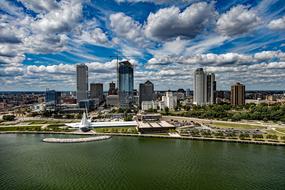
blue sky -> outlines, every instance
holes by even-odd
[[[207,0],[76,0],[1,0],[0,8],[0,90],[43,90],[47,88],[59,90],[75,90],[75,65],[79,63],[86,63],[89,68],[89,82],[104,82],[106,89],[108,83],[116,80],[116,60],[113,56],[119,55],[120,60],[130,60],[135,66],[135,88],[140,83],[150,79],[155,85],[155,89],[162,90],[184,88],[192,88],[193,70],[198,67],[203,67],[207,71],[215,73],[218,89],[228,90],[231,84],[238,82],[244,83],[247,89],[254,90],[285,90],[285,4],[283,0],[219,0],[213,1]]]

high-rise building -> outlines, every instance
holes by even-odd
[[[194,71],[193,94],[193,103],[197,105],[199,105],[214,104],[216,101],[216,84],[215,77],[214,73],[210,73],[204,72],[203,68],[199,68]]]
[[[234,105],[244,105],[245,103],[245,85],[244,85],[240,83],[236,83],[236,84],[231,86],[231,104]]]
[[[130,108],[132,104],[133,100],[134,81],[133,70],[133,65],[128,61],[121,61],[123,62],[119,62],[118,69],[118,79],[119,83],[118,87],[119,93],[119,103],[121,108]]]
[[[215,77],[214,73],[209,73],[205,76],[207,77],[206,86],[206,99],[205,99],[208,104],[215,104],[216,102],[216,84]]]
[[[108,95],[116,95],[116,84],[112,81],[113,82],[109,83],[109,88]]]
[[[103,84],[101,83],[91,83],[90,86],[90,98],[93,99],[98,99],[99,101],[100,104],[102,102],[104,98],[103,93]]]
[[[51,90],[47,89],[46,92],[45,97],[45,101],[46,105],[55,105],[60,104],[61,98],[61,92],[58,92],[54,90]]]
[[[175,109],[175,108],[177,105],[177,96],[174,96],[173,93],[174,92],[168,91],[165,96],[162,96],[162,101],[164,102],[164,106],[169,108],[171,110]]]
[[[186,90],[186,97],[189,97],[191,93],[190,89],[188,87]]]
[[[154,98],[154,87],[153,83],[148,80],[144,83],[139,84],[139,104],[141,107],[141,103],[144,101],[152,101]]]
[[[80,64],[76,66],[77,78],[77,100],[78,104],[81,100],[85,100],[88,99],[88,67],[84,64]]]

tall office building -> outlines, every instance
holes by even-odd
[[[100,104],[102,102],[104,97],[103,94],[103,84],[101,83],[91,83],[90,86],[90,98],[93,99],[98,99],[99,101]]]
[[[45,101],[46,105],[55,105],[60,104],[61,100],[61,92],[56,92],[58,91],[46,89],[45,97]]]
[[[109,83],[109,88],[108,95],[116,95],[116,84],[112,81],[113,82]]]
[[[193,103],[197,105],[203,105],[210,104],[214,104],[216,100],[216,84],[215,77],[214,73],[210,73],[204,72],[203,68],[199,68],[194,71],[193,94]]]
[[[188,87],[186,90],[186,97],[189,97],[191,93],[190,89]]]
[[[119,96],[119,104],[121,108],[130,108],[133,102],[133,98],[134,82],[133,69],[133,65],[128,61],[121,61],[123,62],[119,62],[118,69],[118,80],[119,86],[118,84]]]
[[[144,83],[139,84],[139,106],[141,106],[141,103],[144,101],[152,101],[154,98],[154,87],[153,83],[148,80]]]
[[[81,100],[85,100],[88,99],[88,67],[84,64],[80,64],[76,66],[77,78],[77,100],[78,104]]]
[[[207,79],[206,84],[206,97],[205,99],[208,104],[215,104],[216,102],[216,84],[215,77],[214,73],[208,73],[206,76]]]
[[[165,96],[162,96],[162,101],[164,102],[164,106],[169,108],[171,110],[175,109],[175,108],[177,105],[177,96],[174,96],[173,93],[174,92],[168,91]]]
[[[235,83],[237,84],[231,86],[231,104],[234,105],[244,105],[245,103],[245,85],[239,83]]]

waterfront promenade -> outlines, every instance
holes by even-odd
[[[203,137],[185,136],[172,136],[157,134],[137,134],[117,133],[86,133],[88,134],[81,132],[48,132],[40,131],[42,132],[32,131],[6,131],[4,132],[0,132],[0,134],[56,134],[77,135],[90,135],[88,136],[97,135],[117,136],[136,137],[159,138],[174,139],[194,140],[205,141],[216,141],[221,142],[238,143],[251,144],[270,145],[281,146],[285,146],[285,142],[275,141],[265,140],[261,141],[255,140],[250,140],[230,139],[225,139],[212,137],[212,138]]]

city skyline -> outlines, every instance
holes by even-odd
[[[140,0],[91,1],[87,0],[35,1],[6,1],[0,1],[0,91],[43,90],[47,88],[58,90],[76,90],[76,64],[87,64],[89,71],[89,83],[103,83],[106,90],[109,83],[116,80],[116,59],[109,56],[119,56],[119,61],[128,60],[135,65],[134,72],[134,88],[138,89],[139,84],[149,80],[154,84],[156,90],[176,90],[180,88],[193,90],[193,71],[201,66],[205,71],[215,73],[217,84],[217,90],[230,90],[231,85],[240,82],[246,86],[246,90],[285,90],[284,76],[285,62],[285,6],[281,0],[277,1],[264,0],[259,2],[249,0],[224,2],[219,0],[215,1],[183,0],[179,1],[165,0],[160,1]]]

